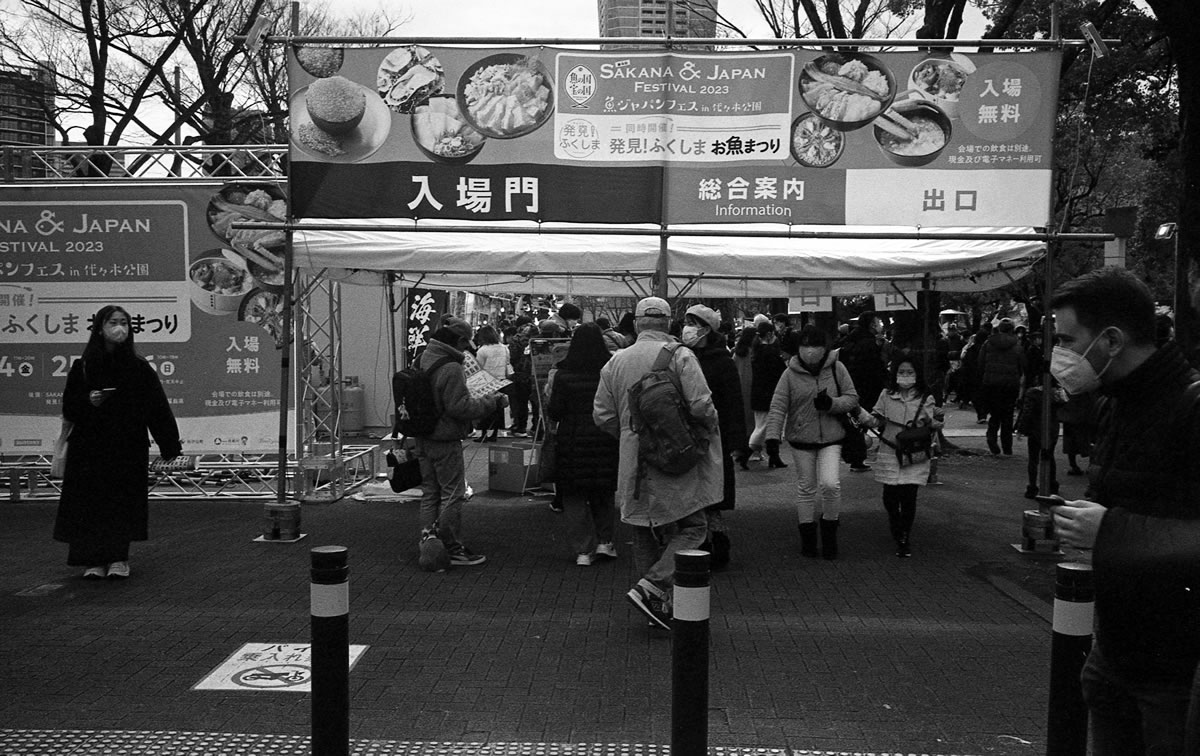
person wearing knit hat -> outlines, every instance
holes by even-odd
[[[734,509],[736,500],[735,461],[743,464],[746,456],[747,437],[741,383],[737,368],[729,351],[725,335],[719,331],[721,321],[719,313],[704,305],[698,304],[688,308],[685,314],[681,340],[694,351],[711,392],[714,405],[717,409],[719,433],[723,450],[723,499],[705,509],[708,520],[708,539],[701,549],[711,553],[710,567],[714,570],[725,569],[730,561],[731,543],[724,514]]]
[[[436,426],[431,435],[414,437],[414,449],[422,475],[419,519],[422,530],[419,545],[419,564],[423,569],[439,571],[448,553],[450,566],[475,566],[486,562],[486,557],[471,551],[462,542],[462,507],[466,500],[466,487],[462,440],[471,434],[474,421],[482,419],[508,405],[508,399],[504,394],[494,393],[473,399],[467,388],[463,365],[465,351],[473,348],[471,326],[463,319],[446,314],[432,335],[426,348],[417,361],[417,367],[428,374],[438,415]]]

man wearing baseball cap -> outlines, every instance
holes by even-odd
[[[697,358],[690,349],[676,348],[668,367],[677,376],[692,416],[709,432],[708,453],[694,468],[682,475],[669,475],[648,465],[639,465],[639,437],[630,424],[629,389],[650,371],[662,348],[678,343],[668,334],[671,318],[670,306],[660,297],[648,297],[639,301],[634,311],[637,341],[613,355],[602,370],[592,415],[598,426],[620,440],[619,477],[616,501],[620,508],[622,521],[633,527],[633,547],[635,566],[643,576],[627,594],[629,601],[657,627],[670,630],[674,556],[678,551],[697,548],[707,537],[706,507],[721,501],[723,493],[722,447],[713,399]]]

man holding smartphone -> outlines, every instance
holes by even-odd
[[[1184,754],[1185,730],[1200,723],[1200,710],[1189,715],[1189,698],[1200,652],[1200,373],[1191,367],[1175,341],[1156,348],[1154,300],[1146,284],[1124,269],[1105,268],[1066,282],[1051,299],[1057,333],[1050,371],[1069,394],[1100,393],[1099,434],[1090,461],[1085,498],[1073,501],[1057,500],[1052,508],[1057,535],[1065,546],[1091,551],[1096,588],[1095,641],[1081,677],[1084,698],[1089,707],[1094,756],[1130,756],[1136,754]]]

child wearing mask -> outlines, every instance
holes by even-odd
[[[871,413],[860,410],[858,418],[861,424],[878,432],[883,443],[874,468],[875,479],[883,485],[883,503],[888,516],[890,532],[897,545],[896,556],[904,558],[911,557],[910,534],[915,519],[917,495],[920,486],[927,484],[930,472],[930,457],[922,453],[906,456],[896,453],[896,436],[903,428],[914,426],[928,426],[935,434],[943,425],[943,413],[925,385],[918,360],[898,359],[891,363],[888,382]]]

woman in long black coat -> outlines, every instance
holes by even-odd
[[[128,577],[130,542],[148,539],[148,497],[149,435],[153,436],[162,457],[169,460],[181,455],[179,430],[157,374],[147,361],[136,354],[129,314],[121,307],[108,305],[93,317],[90,338],[81,358],[70,369],[63,398],[63,418],[72,423],[64,478],[53,535],[54,539],[69,544],[68,565],[83,567],[85,578]]]
[[[600,379],[600,371],[610,356],[600,327],[593,323],[584,323],[575,330],[566,357],[556,364],[549,391],[548,414],[555,423],[556,491],[562,493],[570,543],[579,565],[591,565],[597,556],[616,558],[614,535],[616,516],[614,500],[618,477],[619,442],[596,426],[592,416],[594,399]]]
[[[712,569],[721,569],[729,563],[731,544],[723,513],[735,507],[735,457],[744,464],[747,453],[747,436],[741,379],[736,365],[727,347],[726,337],[719,332],[720,320],[715,311],[703,305],[694,305],[687,310],[684,321],[683,342],[694,350],[709,387],[718,415],[718,423],[723,452],[723,500],[706,508],[709,518],[709,545]]]

